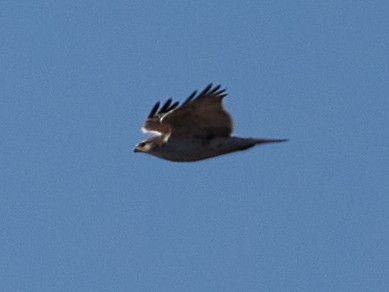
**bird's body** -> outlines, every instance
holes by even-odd
[[[150,138],[138,144],[134,151],[146,153],[163,159],[178,162],[189,162],[201,160],[225,154],[250,148],[258,144],[283,142],[287,139],[267,139],[245,138],[235,137],[231,136],[232,128],[232,120],[230,116],[222,107],[222,100],[225,95],[225,91],[218,86],[214,87],[210,83],[201,93],[196,96],[197,92],[192,93],[182,105],[178,108],[178,102],[172,104],[171,98],[160,108],[159,101],[152,109],[143,127],[144,132],[156,133],[159,135]]]
[[[271,143],[287,141],[283,139],[258,139],[250,138],[228,137],[214,137],[205,139],[200,138],[184,139],[173,139],[167,143],[162,143],[156,146],[156,148],[148,154],[167,160],[178,162],[189,162],[201,160],[233,152],[247,149],[262,143]]]

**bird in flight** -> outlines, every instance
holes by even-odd
[[[231,136],[233,128],[233,122],[229,113],[224,110],[222,102],[224,98],[227,94],[225,89],[221,88],[221,85],[215,86],[211,83],[201,92],[194,91],[181,105],[170,98],[161,106],[160,102],[156,103],[151,110],[142,128],[143,132],[154,135],[138,144],[133,151],[149,154],[162,159],[178,162],[191,162],[206,159],[233,152],[247,149],[260,144],[285,142],[288,139],[244,138]]]

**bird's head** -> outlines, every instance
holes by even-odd
[[[157,145],[158,144],[153,141],[148,140],[144,141],[143,141],[136,145],[134,152],[138,152],[149,153],[153,151],[153,149],[155,149]]]

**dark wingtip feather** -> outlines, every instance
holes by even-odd
[[[214,87],[209,93],[209,94],[213,94],[217,93],[217,90],[218,92],[221,87],[221,85],[218,85]]]
[[[169,98],[164,104],[159,111],[159,113],[163,113],[168,111],[170,108],[170,106],[172,102],[172,98]]]
[[[197,98],[204,98],[204,97],[212,95],[213,96],[219,96],[217,97],[223,98],[227,95],[226,90],[227,89],[222,88],[221,85],[218,85],[213,87],[213,83],[210,83],[210,84],[206,86],[204,90],[199,94]]]
[[[148,116],[148,118],[152,118],[156,113],[157,112],[160,105],[160,104],[159,100],[153,107],[150,112]]]
[[[200,98],[204,96],[208,93],[210,92],[208,91],[212,88],[213,84],[211,82],[209,85],[204,88],[202,92],[200,92],[200,95],[199,93],[198,98]]]
[[[191,101],[196,95],[197,94],[197,90],[193,91],[191,95],[181,104],[184,105]]]
[[[179,102],[178,101],[176,102],[171,105],[169,110],[171,110],[175,108],[179,105]]]
[[[226,96],[227,96],[226,90],[225,88],[221,88],[221,86],[219,85],[216,90],[213,91],[212,94],[217,96],[221,98],[221,99],[225,97]]]

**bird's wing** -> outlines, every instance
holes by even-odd
[[[227,95],[220,85],[216,86],[209,84],[203,91],[198,94],[195,90],[180,106],[178,102],[173,103],[171,98],[161,107],[159,101],[154,105],[143,127],[146,132],[157,132],[163,135],[182,138],[197,137],[230,136],[233,126],[231,117],[224,109],[222,103],[223,98]]]
[[[152,133],[165,136],[169,136],[171,132],[171,130],[169,126],[161,122],[161,117],[178,106],[179,102],[176,102],[172,104],[172,100],[170,97],[161,108],[160,106],[160,102],[158,102],[154,105],[144,123],[143,128],[142,126],[142,131],[146,133]]]

